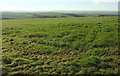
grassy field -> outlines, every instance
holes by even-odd
[[[108,17],[89,17],[71,18],[73,17],[67,18],[42,18],[26,19],[2,20],[3,24],[2,35],[2,40],[3,60],[2,58],[3,64],[3,75],[22,74],[36,74],[34,75],[43,74],[118,74],[118,69],[119,69],[118,65],[120,61],[118,57],[118,19],[119,18],[110,16]]]

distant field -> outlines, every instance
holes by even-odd
[[[3,20],[8,19],[19,19],[32,18],[55,18],[68,17],[84,17],[84,15],[77,14],[73,14],[61,13],[50,12],[46,13],[21,13],[7,12],[3,12],[2,14],[2,18]]]
[[[53,11],[54,12],[1,12],[3,13],[0,12],[1,15],[2,13],[2,16],[0,16],[0,21],[2,17],[2,20],[11,19],[21,19],[36,18],[58,18],[73,17],[91,17],[106,16],[117,16],[118,14],[118,12],[110,11],[86,11],[88,12],[82,11],[73,11],[69,12],[71,11],[66,12],[62,11],[61,12],[57,12]]]
[[[2,42],[3,48],[2,46],[3,54],[3,74],[5,75],[20,74],[18,73],[25,74],[118,74],[118,70],[119,66],[118,65],[120,61],[118,57],[118,20],[117,16],[115,17],[110,16],[108,17],[83,17],[75,18],[77,17],[57,18],[44,18],[20,19],[6,20],[2,20],[3,24],[2,35]]]

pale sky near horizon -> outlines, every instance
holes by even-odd
[[[59,10],[57,11],[62,10],[66,10],[70,11],[71,10],[78,10],[87,11],[85,10],[92,11],[117,11],[118,9],[118,4],[119,0],[103,0],[105,1],[97,0],[0,0],[0,11],[46,11],[57,10],[55,11]]]

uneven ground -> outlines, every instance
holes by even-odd
[[[8,75],[21,73],[24,74],[117,74],[118,72],[118,65],[120,61],[118,57],[118,18],[116,17],[82,17],[80,18],[48,18],[36,19],[21,19],[7,20],[3,20],[2,38],[3,44],[3,75]]]

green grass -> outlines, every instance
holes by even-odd
[[[83,17],[81,18],[46,18],[38,19],[40,18],[28,19],[22,19],[6,20],[2,20],[3,24],[2,35],[3,55],[3,74],[7,75],[23,73],[24,74],[118,74],[118,65],[120,61],[118,57],[118,21],[117,17]]]

